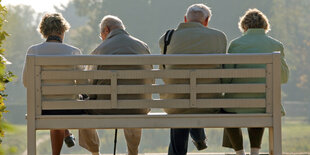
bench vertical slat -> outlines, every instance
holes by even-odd
[[[41,88],[41,67],[39,66],[35,66],[35,77],[36,75],[35,86],[36,95],[35,97],[36,103],[39,103],[37,104],[36,105],[36,114],[37,116],[42,114],[42,104],[40,104],[41,102],[41,91],[42,93]]]
[[[273,54],[273,94],[272,92],[273,98],[273,128],[270,128],[271,132],[271,136],[273,137],[273,143],[271,143],[269,144],[273,146],[270,148],[272,154],[272,149],[273,147],[273,151],[274,155],[281,155],[282,153],[282,140],[281,121],[281,68],[280,55],[279,53],[277,54]]]
[[[27,67],[27,84],[28,82],[27,89],[27,154],[30,155],[36,155],[36,126],[35,122],[36,112],[36,93],[35,88],[36,83],[35,68],[35,57],[33,56],[28,56],[26,61]]]
[[[111,81],[111,108],[114,109],[112,108],[117,108],[117,72],[112,72]]]
[[[266,67],[266,113],[272,114],[272,91],[273,91],[272,87],[272,83],[273,79],[272,72],[273,68],[272,64],[267,64]]]
[[[196,93],[197,91],[196,88],[197,90],[196,86],[197,88],[196,81],[196,73],[195,71],[191,71],[190,74],[190,106],[192,107],[196,107],[196,100],[197,95]]]

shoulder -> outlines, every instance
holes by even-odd
[[[71,45],[65,44],[61,44],[62,47],[67,49],[68,50],[72,51],[73,54],[81,54],[80,48],[79,50],[78,48]]]
[[[240,36],[236,38],[231,41],[228,48],[228,53],[240,52],[240,50],[239,52],[240,48],[245,47],[247,47],[242,45],[246,44],[245,38],[244,36]]]
[[[279,48],[279,50],[283,50],[283,44],[278,40],[272,37],[267,35],[268,40],[269,39],[273,46]]]
[[[139,39],[134,37],[130,35],[128,36],[137,43],[141,45],[145,48],[145,50],[149,51],[149,48],[147,44]]]
[[[240,36],[236,38],[233,39],[230,43],[230,45],[234,45],[242,43],[245,38],[243,35],[241,36]]]
[[[106,40],[104,41],[96,47],[92,53],[90,54],[100,54],[101,53],[102,54],[104,49],[105,49],[107,42]]]
[[[33,45],[29,47],[27,51],[27,55],[36,54],[37,54],[38,49],[39,49],[44,46],[44,43],[39,43],[34,45]]]
[[[223,31],[213,28],[207,28],[206,30],[213,34],[217,35],[218,36],[226,39],[226,35]]]
[[[129,36],[130,38],[136,42],[140,44],[146,45],[147,47],[147,44],[139,39],[130,35]]]

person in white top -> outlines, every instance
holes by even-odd
[[[52,14],[45,14],[42,19],[39,25],[38,30],[42,35],[46,42],[31,46],[28,50],[27,55],[78,55],[82,54],[78,48],[62,43],[64,38],[64,34],[70,27],[69,23],[64,19],[60,13],[56,13]],[[75,139],[68,129],[62,130],[50,130],[51,143],[52,147],[52,155],[60,155],[61,150],[64,140],[68,147],[71,147],[75,145]],[[86,136],[81,136],[84,138],[80,138],[80,145],[89,151],[94,155],[99,155],[99,140],[96,131],[92,129],[79,129],[79,135],[88,135]],[[43,110],[41,115],[68,114],[82,114],[84,111],[73,110],[75,111],[61,110]],[[61,85],[65,84],[72,85],[76,82],[72,80],[46,80],[41,82],[44,85]],[[52,95],[48,96],[43,96],[43,100],[51,100],[60,99],[64,100],[69,99],[77,99],[77,95]],[[74,69],[74,66],[46,66],[41,69],[44,70],[70,70]],[[23,73],[23,83],[26,89],[28,85],[27,66],[27,62],[25,62]]]

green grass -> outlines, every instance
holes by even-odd
[[[294,119],[294,120],[285,121],[282,131],[283,148],[283,152],[310,152],[310,124],[304,123],[304,121],[299,121]],[[140,152],[167,152],[169,141],[169,129],[143,129],[143,135],[140,146]],[[4,139],[3,146],[8,154],[13,155],[18,155],[25,151],[26,147],[26,125],[19,125],[15,126],[15,130],[7,133]],[[232,150],[221,147],[222,137],[222,133],[223,129],[206,129],[209,141],[209,148],[203,152],[232,152]],[[101,153],[112,153],[113,149],[114,130],[100,130],[99,133],[101,144]],[[120,154],[126,152],[126,144],[124,140],[123,130],[119,130],[117,149]],[[40,144],[38,151],[40,153],[51,154],[50,143],[49,139]],[[76,146],[70,149],[64,146],[62,152],[63,153],[89,153],[81,147]],[[262,150],[264,152],[268,152],[268,128],[264,134]],[[249,144],[246,130],[243,130],[244,136],[244,144],[246,151],[249,151]],[[37,139],[44,137],[49,136],[49,131],[37,131]],[[194,147],[192,143],[190,142],[188,150],[191,152],[197,152]],[[77,139],[78,139],[78,135],[77,130],[72,130]]]

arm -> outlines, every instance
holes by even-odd
[[[163,34],[160,38],[159,42],[160,52],[162,54],[163,54],[164,44],[164,36]],[[163,65],[159,65],[159,69],[161,70],[165,69],[163,67]]]
[[[230,44],[227,54],[234,53],[234,49],[236,45],[235,44],[233,40]],[[234,64],[225,64],[224,63],[223,68],[228,69],[234,68]],[[232,82],[232,78],[224,78],[226,79],[222,79],[222,83],[231,83]]]
[[[27,68],[27,63],[28,65],[27,60],[27,56],[25,59],[25,63],[23,68],[22,81],[25,88],[27,88],[27,71],[28,73]]]
[[[76,84],[79,85],[84,85],[88,84],[88,79],[79,79],[81,80],[76,80]],[[86,67],[87,66],[81,65],[79,65],[75,67],[75,70],[82,71],[84,71]],[[82,53],[78,48],[77,51],[74,52],[73,55],[82,55]]]
[[[285,57],[283,45],[281,45],[281,52],[280,50],[281,54],[281,83],[287,83],[289,76],[289,70]]]
[[[25,61],[23,69],[22,80],[24,87],[27,88],[28,82],[28,74],[27,76],[28,71],[27,66],[28,64],[27,59],[27,55],[31,54],[35,54],[34,53],[33,47],[30,47],[27,51],[25,58]]]
[[[227,38],[225,34],[223,32],[220,37],[220,41],[221,45],[220,44],[220,49],[219,53],[224,54],[228,53],[227,52],[226,49],[227,51]]]
[[[154,69],[153,66],[154,65],[148,65],[145,67],[147,70],[151,70]],[[148,54],[152,54],[151,53],[150,49],[147,44],[145,44],[146,48]],[[151,84],[155,84],[155,79],[151,79],[150,81],[149,79],[147,83]]]

